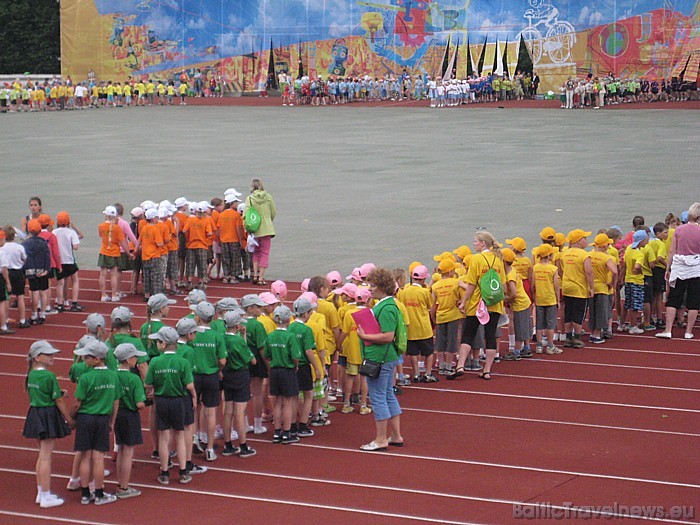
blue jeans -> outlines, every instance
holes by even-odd
[[[401,409],[394,393],[393,386],[393,380],[396,366],[398,361],[382,363],[379,378],[374,379],[367,377],[367,381],[370,400],[372,405],[374,416],[376,421],[380,421],[387,420],[401,414]]]

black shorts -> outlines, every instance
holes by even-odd
[[[675,283],[675,287],[671,287],[667,300],[667,306],[675,308],[682,308],[685,297],[685,305],[688,310],[696,310],[700,309],[700,277],[695,278],[683,280],[677,279]]]
[[[258,349],[256,348],[251,348],[251,351],[255,357],[256,363],[255,365],[251,364],[249,366],[250,378],[259,378],[266,379],[269,375],[267,366],[265,362],[262,358]]]
[[[45,275],[42,277],[36,277],[28,278],[29,286],[30,291],[34,292],[35,291],[44,291],[49,289],[49,275]]]
[[[8,297],[7,290],[7,283],[4,278],[4,277],[0,276],[0,303],[3,302],[7,301]]]
[[[296,374],[294,369],[277,367],[270,370],[270,396],[297,397],[299,393],[298,384]]]
[[[650,304],[653,300],[654,289],[653,288],[653,276],[644,276],[644,304]]]
[[[467,316],[464,320],[461,343],[469,345],[472,348],[479,348],[479,342],[478,334],[481,324],[476,316]],[[494,312],[490,312],[490,317],[489,322],[483,326],[485,343],[484,345],[485,349],[497,350],[498,344],[496,335],[500,314]]]
[[[653,291],[654,295],[662,294],[665,291],[666,287],[665,275],[666,269],[658,266],[652,269],[653,285]]]
[[[57,275],[57,280],[62,280],[67,278],[75,274],[78,270],[78,266],[75,264],[63,264],[61,270]]]
[[[139,412],[126,409],[120,408],[117,414],[114,427],[115,442],[117,445],[134,446],[139,445],[143,443],[143,438],[141,428],[141,421]]]
[[[343,367],[347,367],[348,361],[347,362],[347,357],[343,355],[338,355],[337,364],[338,366]]]
[[[199,404],[203,404],[205,407],[210,408],[218,407],[220,403],[220,385],[218,376],[218,372],[214,374],[194,374],[194,384]]]
[[[565,323],[573,323],[582,325],[585,318],[588,304],[588,298],[583,298],[564,296],[565,312]]]
[[[188,396],[176,397],[169,397],[155,396],[156,420],[157,430],[173,430],[180,431],[184,430],[185,424],[185,403],[189,401]]]
[[[9,276],[11,289],[11,295],[16,296],[21,296],[25,295],[25,289],[26,277],[24,271],[20,269],[8,269]]]
[[[84,451],[93,450],[101,452],[106,452],[110,450],[110,427],[111,415],[95,415],[79,413],[76,419],[74,451]]]
[[[185,259],[187,251],[186,244],[187,242],[185,234],[183,232],[179,232],[178,235],[178,258],[181,259]]]
[[[408,356],[421,356],[426,357],[432,355],[434,352],[434,342],[432,337],[427,339],[417,340],[408,340],[407,345],[407,350],[406,352]]]
[[[311,364],[300,364],[296,373],[298,390],[302,392],[307,392],[313,390],[313,379],[311,371]]]
[[[191,395],[188,390],[184,398],[184,407],[185,417],[184,421],[185,427],[194,424],[195,419],[195,413]]]
[[[221,384],[224,394],[224,400],[227,402],[246,403],[251,399],[250,390],[250,374],[247,368],[235,371],[227,367],[223,371],[223,377]]]

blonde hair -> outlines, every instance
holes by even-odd
[[[496,240],[490,232],[484,231],[480,231],[475,234],[475,238],[476,238],[485,243],[489,250],[493,253],[498,257],[502,259],[502,256],[500,248]]]
[[[700,202],[695,202],[689,207],[688,214],[688,221],[693,221],[693,222],[697,221],[700,217]]]
[[[260,179],[254,178],[251,183],[251,187],[252,191],[261,190],[259,191],[264,191],[264,187],[262,182]]]

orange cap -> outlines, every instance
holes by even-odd
[[[40,214],[37,220],[41,225],[42,227],[46,227],[50,225],[52,222],[52,220],[50,216],[46,214]]]
[[[70,217],[68,213],[64,211],[58,213],[56,217],[56,221],[59,226],[67,226],[71,223]]]
[[[501,251],[502,257],[503,255],[503,260],[509,263],[511,263],[515,260],[516,256],[515,252],[512,249],[508,248],[503,248]]]
[[[34,233],[40,233],[42,229],[42,226],[38,219],[33,219],[28,222],[27,228],[29,232]]]

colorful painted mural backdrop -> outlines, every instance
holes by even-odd
[[[504,68],[513,73],[517,64],[520,42],[524,42],[545,87],[558,85],[569,75],[613,73],[623,77],[658,77],[681,76],[690,81],[697,80],[700,57],[700,0],[235,0],[61,0],[63,74],[84,79],[91,67],[100,79],[118,81],[145,76],[165,79],[200,69],[223,80],[230,91],[254,91],[260,88],[271,70],[316,76],[399,75],[404,69],[413,74],[440,74],[446,62],[452,64],[459,78],[476,69],[483,54],[482,73],[489,73],[505,54]]]

